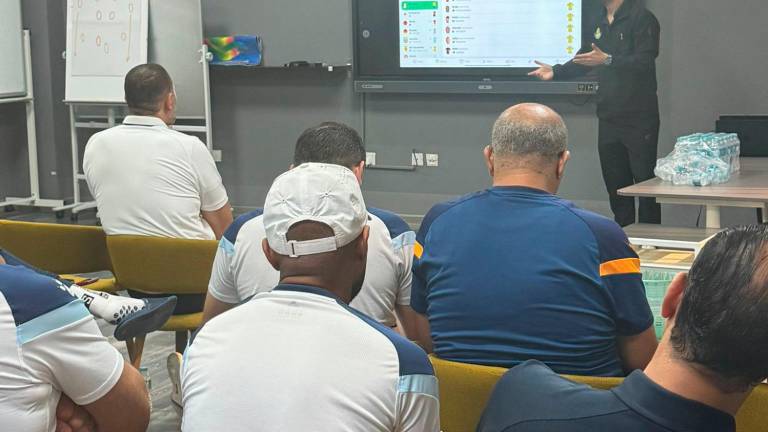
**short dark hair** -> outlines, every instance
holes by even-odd
[[[322,163],[339,165],[350,168],[354,167],[365,161],[366,155],[365,149],[362,139],[356,130],[344,124],[333,122],[326,122],[305,130],[297,140],[294,155],[294,165],[298,166],[305,163]]]
[[[159,111],[161,102],[169,93],[173,91],[173,83],[171,78],[167,71],[161,66],[157,64],[142,64],[131,69],[126,76],[124,86],[125,98],[131,113],[141,115],[150,115]]]
[[[718,376],[729,386],[748,387],[764,380],[768,375],[768,326],[765,321],[768,316],[768,225],[730,228],[709,241],[695,261],[689,274],[687,287],[676,315],[671,337],[672,346],[682,360],[702,366]]]

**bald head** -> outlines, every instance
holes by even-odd
[[[514,106],[508,109],[499,117],[494,126],[491,147],[498,162],[509,163],[516,165],[555,163],[567,148],[567,129],[560,115],[550,108],[540,104],[527,103]]]

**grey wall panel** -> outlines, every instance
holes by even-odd
[[[352,13],[351,0],[323,0],[319,1],[305,0],[230,0],[224,1],[204,0],[204,13],[207,36],[238,34],[254,34],[262,37],[264,45],[264,65],[269,66],[278,66],[294,61],[324,62],[333,65],[342,65],[350,63],[352,58]]]

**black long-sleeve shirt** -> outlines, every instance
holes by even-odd
[[[606,53],[613,56],[612,64],[608,66],[600,66],[597,71],[600,83],[597,112],[599,117],[604,119],[619,118],[658,118],[659,112],[657,92],[656,61],[660,48],[660,26],[656,17],[637,0],[626,0],[616,12],[613,23],[609,25],[606,8],[602,8],[602,13],[586,19],[584,23],[583,45],[579,53],[591,52],[593,43]],[[588,73],[593,69],[571,62],[554,67],[555,79],[571,79]]]

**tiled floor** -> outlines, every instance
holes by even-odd
[[[151,388],[152,410],[149,432],[174,432],[180,430],[181,420],[181,409],[170,401],[171,386],[166,367],[166,358],[174,349],[174,334],[170,332],[157,332],[148,336],[145,345],[142,361],[142,366],[147,367],[151,381]],[[125,344],[111,337],[114,327],[102,321],[101,329],[104,335],[109,337],[113,345],[128,359]]]
[[[151,384],[151,395],[153,407],[149,432],[175,432],[180,430],[181,418],[181,410],[170,401],[171,386],[166,367],[166,358],[175,348],[174,334],[169,332],[157,332],[148,336],[145,345],[142,362],[142,366],[148,368]],[[4,214],[0,208],[0,218],[37,222],[56,223],[72,223],[68,217],[57,221],[51,212],[36,212],[18,211]],[[112,337],[114,327],[101,320],[100,326],[104,335],[108,337],[114,346],[128,359],[125,344],[116,340]],[[95,212],[85,212],[79,218],[78,223],[84,225],[96,225]]]

